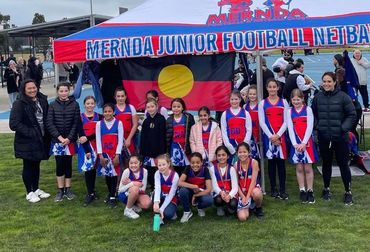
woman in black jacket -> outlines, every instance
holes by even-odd
[[[34,203],[40,201],[40,198],[47,198],[51,195],[39,189],[40,165],[41,160],[47,160],[49,157],[50,139],[45,127],[46,118],[48,110],[48,104],[46,96],[39,92],[34,81],[32,80],[26,80],[21,86],[19,99],[14,102],[10,115],[9,125],[11,130],[15,131],[14,147],[15,153],[15,157],[23,159],[23,168],[22,177],[27,193],[26,199],[30,202]]]
[[[69,96],[70,87],[68,83],[59,83],[57,86],[57,98],[50,105],[47,117],[47,128],[52,138],[52,151],[55,156],[56,162],[56,171],[58,190],[57,194],[55,198],[55,202],[61,201],[65,196],[69,201],[76,197],[71,190],[72,164],[72,156],[76,153],[75,148],[75,143],[77,138],[80,120],[80,111],[78,103],[75,100],[73,96]]]
[[[353,205],[351,189],[351,173],[348,165],[349,157],[349,150],[348,145],[349,137],[348,133],[356,122],[356,112],[350,97],[342,91],[338,85],[336,85],[336,75],[332,72],[326,72],[322,77],[322,86],[323,90],[316,95],[313,101],[312,108],[315,120],[315,129],[317,130],[319,147],[322,160],[322,168],[324,184],[322,195],[323,200],[330,200],[331,194],[329,189],[332,171],[333,152],[335,152],[336,161],[340,169],[343,183],[345,188],[344,201],[345,205]]]

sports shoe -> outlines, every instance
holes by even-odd
[[[65,197],[69,200],[73,200],[76,196],[75,195],[71,190],[71,188],[66,188],[65,190],[64,197]]]
[[[95,199],[95,198],[94,194],[88,194],[88,196],[87,194],[85,198],[84,205],[85,207],[92,203]]]
[[[192,217],[193,213],[191,211],[189,212],[184,212],[182,217],[180,221],[181,223],[185,223],[189,221],[188,220]]]
[[[136,205],[134,205],[133,204],[132,209],[135,213],[139,213],[142,212],[142,209]]]
[[[107,203],[108,207],[112,208],[116,208],[117,206],[117,202],[115,198],[114,197],[110,197],[110,198]]]
[[[312,204],[316,203],[315,202],[315,198],[312,190],[308,190],[307,193],[307,203]]]
[[[300,192],[300,197],[301,203],[307,203],[307,197],[308,193],[306,191],[302,190]]]
[[[282,200],[288,200],[289,196],[286,192],[280,192],[279,194],[279,198]]]
[[[224,211],[223,207],[217,207],[217,216],[224,216],[225,215],[225,211]]]
[[[198,207],[197,211],[198,209],[198,216],[201,217],[205,217],[206,213],[205,215],[205,210],[203,209],[199,209]]]
[[[59,202],[63,200],[63,198],[64,194],[63,189],[59,189],[56,195],[54,200],[55,202]]]
[[[276,189],[272,189],[271,192],[271,197],[274,198],[279,198],[280,197],[279,193]]]
[[[40,201],[40,199],[35,192],[31,192],[27,194],[26,197],[27,200],[32,203],[35,203]]]
[[[47,198],[51,196],[49,193],[47,193],[44,191],[40,189],[37,189],[35,192],[35,193],[39,198],[43,199]]]
[[[349,192],[345,192],[344,197],[344,204],[349,206],[352,205],[353,205],[352,195],[351,191],[347,191]]]
[[[126,207],[124,211],[124,216],[125,216],[131,219],[136,219],[140,217],[132,208],[130,209]]]
[[[322,196],[321,196],[323,200],[330,201],[331,197],[330,189],[328,188],[324,188],[322,192]]]
[[[363,108],[363,112],[370,112],[370,109],[368,108]]]
[[[176,220],[177,218],[177,214],[175,213],[173,217],[172,216],[171,220]]]
[[[262,219],[264,217],[264,213],[263,212],[262,207],[256,207],[255,210],[255,215],[258,219]]]

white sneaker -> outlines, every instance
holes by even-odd
[[[40,198],[34,193],[36,192],[31,192],[27,194],[26,197],[27,200],[32,203],[35,203],[40,201]]]
[[[129,209],[126,207],[124,211],[124,216],[125,216],[131,219],[136,219],[140,217],[137,213],[134,212],[132,208],[130,209]]]
[[[35,192],[35,193],[39,198],[43,199],[47,198],[51,196],[49,193],[47,193],[44,191],[40,189],[37,189]]]
[[[176,220],[177,218],[177,214],[175,213],[173,217],[172,216],[171,220]]]
[[[134,205],[133,204],[132,209],[135,213],[139,213],[142,212],[142,209],[136,205]]]
[[[198,213],[199,217],[205,217],[205,210],[203,209],[198,209]]]
[[[191,211],[189,212],[184,212],[182,217],[180,221],[181,223],[185,223],[189,221],[188,220],[192,217],[193,213]]]
[[[224,211],[223,207],[217,207],[217,216],[224,216],[225,215],[225,211]]]

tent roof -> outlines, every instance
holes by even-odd
[[[26,37],[30,36],[39,37],[55,37],[57,38],[66,36],[72,34],[90,27],[90,15],[81,16],[72,18],[68,18],[60,20],[31,25],[24,26],[10,29],[2,30],[1,33],[7,33],[11,37]],[[112,17],[103,15],[93,14],[95,24],[99,24],[111,18]]]

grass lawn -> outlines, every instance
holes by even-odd
[[[265,214],[264,220],[257,220],[254,216],[245,223],[240,223],[232,216],[222,218],[217,216],[214,208],[207,210],[207,215],[203,220],[195,215],[187,224],[181,224],[178,220],[161,227],[160,233],[152,233],[152,212],[144,212],[138,220],[131,220],[124,218],[122,205],[115,209],[108,209],[102,201],[107,191],[103,178],[97,178],[97,190],[100,196],[99,200],[86,208],[82,206],[86,189],[82,174],[74,173],[73,182],[73,190],[78,196],[77,200],[54,203],[53,199],[56,191],[55,170],[55,162],[53,158],[46,162],[42,162],[40,187],[46,191],[52,193],[52,197],[35,204],[28,203],[25,199],[25,191],[21,176],[22,161],[14,159],[13,148],[13,134],[0,134],[0,150],[1,155],[0,168],[0,251],[33,251],[37,250],[50,251],[140,251],[144,250],[157,251],[322,251],[370,251],[370,188],[370,176],[353,177],[354,206],[345,207],[342,201],[344,189],[340,178],[333,178],[331,188],[333,195],[331,202],[324,202],[319,198],[322,187],[322,176],[315,170],[316,205],[301,204],[298,199],[298,192],[294,169],[290,164],[287,168],[287,186],[290,197],[288,201],[282,201],[270,198],[267,194],[263,205]],[[178,210],[178,216],[181,217],[182,212]]]

